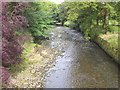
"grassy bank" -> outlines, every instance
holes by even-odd
[[[116,62],[120,63],[119,52],[118,41],[118,37],[119,33],[118,35],[120,28],[120,26],[110,26],[110,29],[109,30],[111,31],[104,34],[99,34],[96,39],[94,36],[93,40],[99,44],[101,48],[103,48],[110,56],[114,58]]]
[[[24,50],[21,57],[22,58],[22,62],[18,65],[14,65],[10,67],[9,71],[12,73],[15,73],[20,71],[28,67],[30,66],[28,65],[32,65],[30,64],[37,62],[41,62],[41,60],[39,59],[31,59],[29,56],[33,54],[35,45],[36,47],[40,47],[42,46],[31,42],[27,42],[23,45],[24,49]]]
[[[16,65],[13,66],[9,68],[9,72],[11,73],[10,82],[8,87],[11,88],[41,88],[43,87],[42,83],[41,83],[45,76],[47,74],[45,73],[47,69],[53,66],[53,61],[55,60],[55,56],[53,55],[59,54],[57,53],[59,52],[54,49],[48,47],[48,45],[44,44],[44,41],[42,44],[38,44],[34,43],[33,42],[32,36],[30,40],[25,42],[23,46],[24,48],[24,50],[21,57],[23,61],[20,64]]]

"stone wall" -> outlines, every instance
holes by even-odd
[[[119,52],[118,48],[113,47],[109,42],[100,37],[95,38],[94,40],[100,47],[104,49],[104,51],[110,55],[112,57],[113,57],[116,62],[120,64]]]

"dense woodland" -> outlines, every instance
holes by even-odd
[[[64,2],[61,4],[57,4],[50,2],[32,2],[28,3],[20,2],[11,2],[7,3],[2,3],[2,17],[0,17],[0,19],[2,22],[2,65],[0,69],[3,69],[2,76],[3,85],[8,85],[9,81],[10,74],[8,70],[9,68],[15,65],[19,65],[23,60],[22,53],[23,55],[24,48],[21,46],[26,42],[25,38],[29,35],[34,38],[41,35],[45,37],[48,37],[46,30],[49,30],[56,23],[62,23],[62,25],[81,31],[84,35],[85,39],[90,40],[91,40],[97,36],[103,34],[118,34],[118,29],[120,29],[119,24],[120,26],[120,2]],[[117,38],[113,37],[109,40],[117,46],[118,45]]]

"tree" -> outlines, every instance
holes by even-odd
[[[25,18],[26,16],[29,22],[30,26],[28,29],[30,33],[31,31],[32,36],[34,37],[40,35],[46,36],[45,35],[44,31],[48,29],[49,27],[50,29],[50,24],[52,24],[54,22],[52,18],[53,13],[51,13],[53,9],[51,9],[51,3],[47,2],[48,3],[43,2],[35,3],[37,2],[32,3],[34,2],[31,2],[29,7],[27,8],[25,13],[24,14]]]
[[[28,27],[29,25],[27,20],[23,15],[22,17],[22,13],[26,10],[24,10],[28,5],[28,3],[19,2],[19,3],[17,2],[13,3],[3,2],[2,5],[2,17],[1,15],[0,19],[2,22],[2,66],[0,66],[0,69],[3,70],[1,75],[2,79],[3,85],[8,84],[8,79],[10,75],[8,72],[8,70],[4,67],[9,67],[16,64],[20,63],[22,61],[21,56],[23,49],[20,42],[19,42],[21,37],[19,37],[21,36],[17,34],[14,32],[18,29],[22,31],[26,30],[24,28],[24,27]]]

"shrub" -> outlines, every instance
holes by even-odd
[[[10,3],[3,3],[2,6],[3,10],[2,8],[2,25],[3,23],[2,28],[2,50],[3,48],[2,53],[2,64],[5,66],[9,66],[13,64],[19,63],[21,60],[20,56],[23,50],[23,48],[22,48],[20,43],[19,42],[20,40],[19,35],[14,33],[16,29],[20,29],[20,30],[24,31],[24,28],[22,26],[24,25],[29,26],[28,23],[27,19],[24,17],[20,15],[20,14],[24,12],[24,8],[28,5],[25,3],[17,3],[13,6],[13,10],[11,11],[7,11],[7,7],[8,8]]]
[[[13,66],[12,65],[20,63],[23,60],[20,57],[22,53],[23,49],[20,42],[21,38],[20,35],[14,33],[18,29],[22,31],[26,31],[25,30],[23,27],[29,26],[27,19],[24,16],[20,15],[24,12],[24,8],[29,4],[27,3],[19,2],[19,3],[17,2],[13,3],[3,2],[2,5],[2,17],[1,15],[0,19],[2,22],[2,65],[3,65],[2,67],[1,65],[0,70],[2,70],[2,74],[1,74],[3,86],[4,85],[8,84],[9,81],[8,81],[10,74],[9,75],[8,71],[5,67]],[[3,66],[5,66],[4,68]]]

